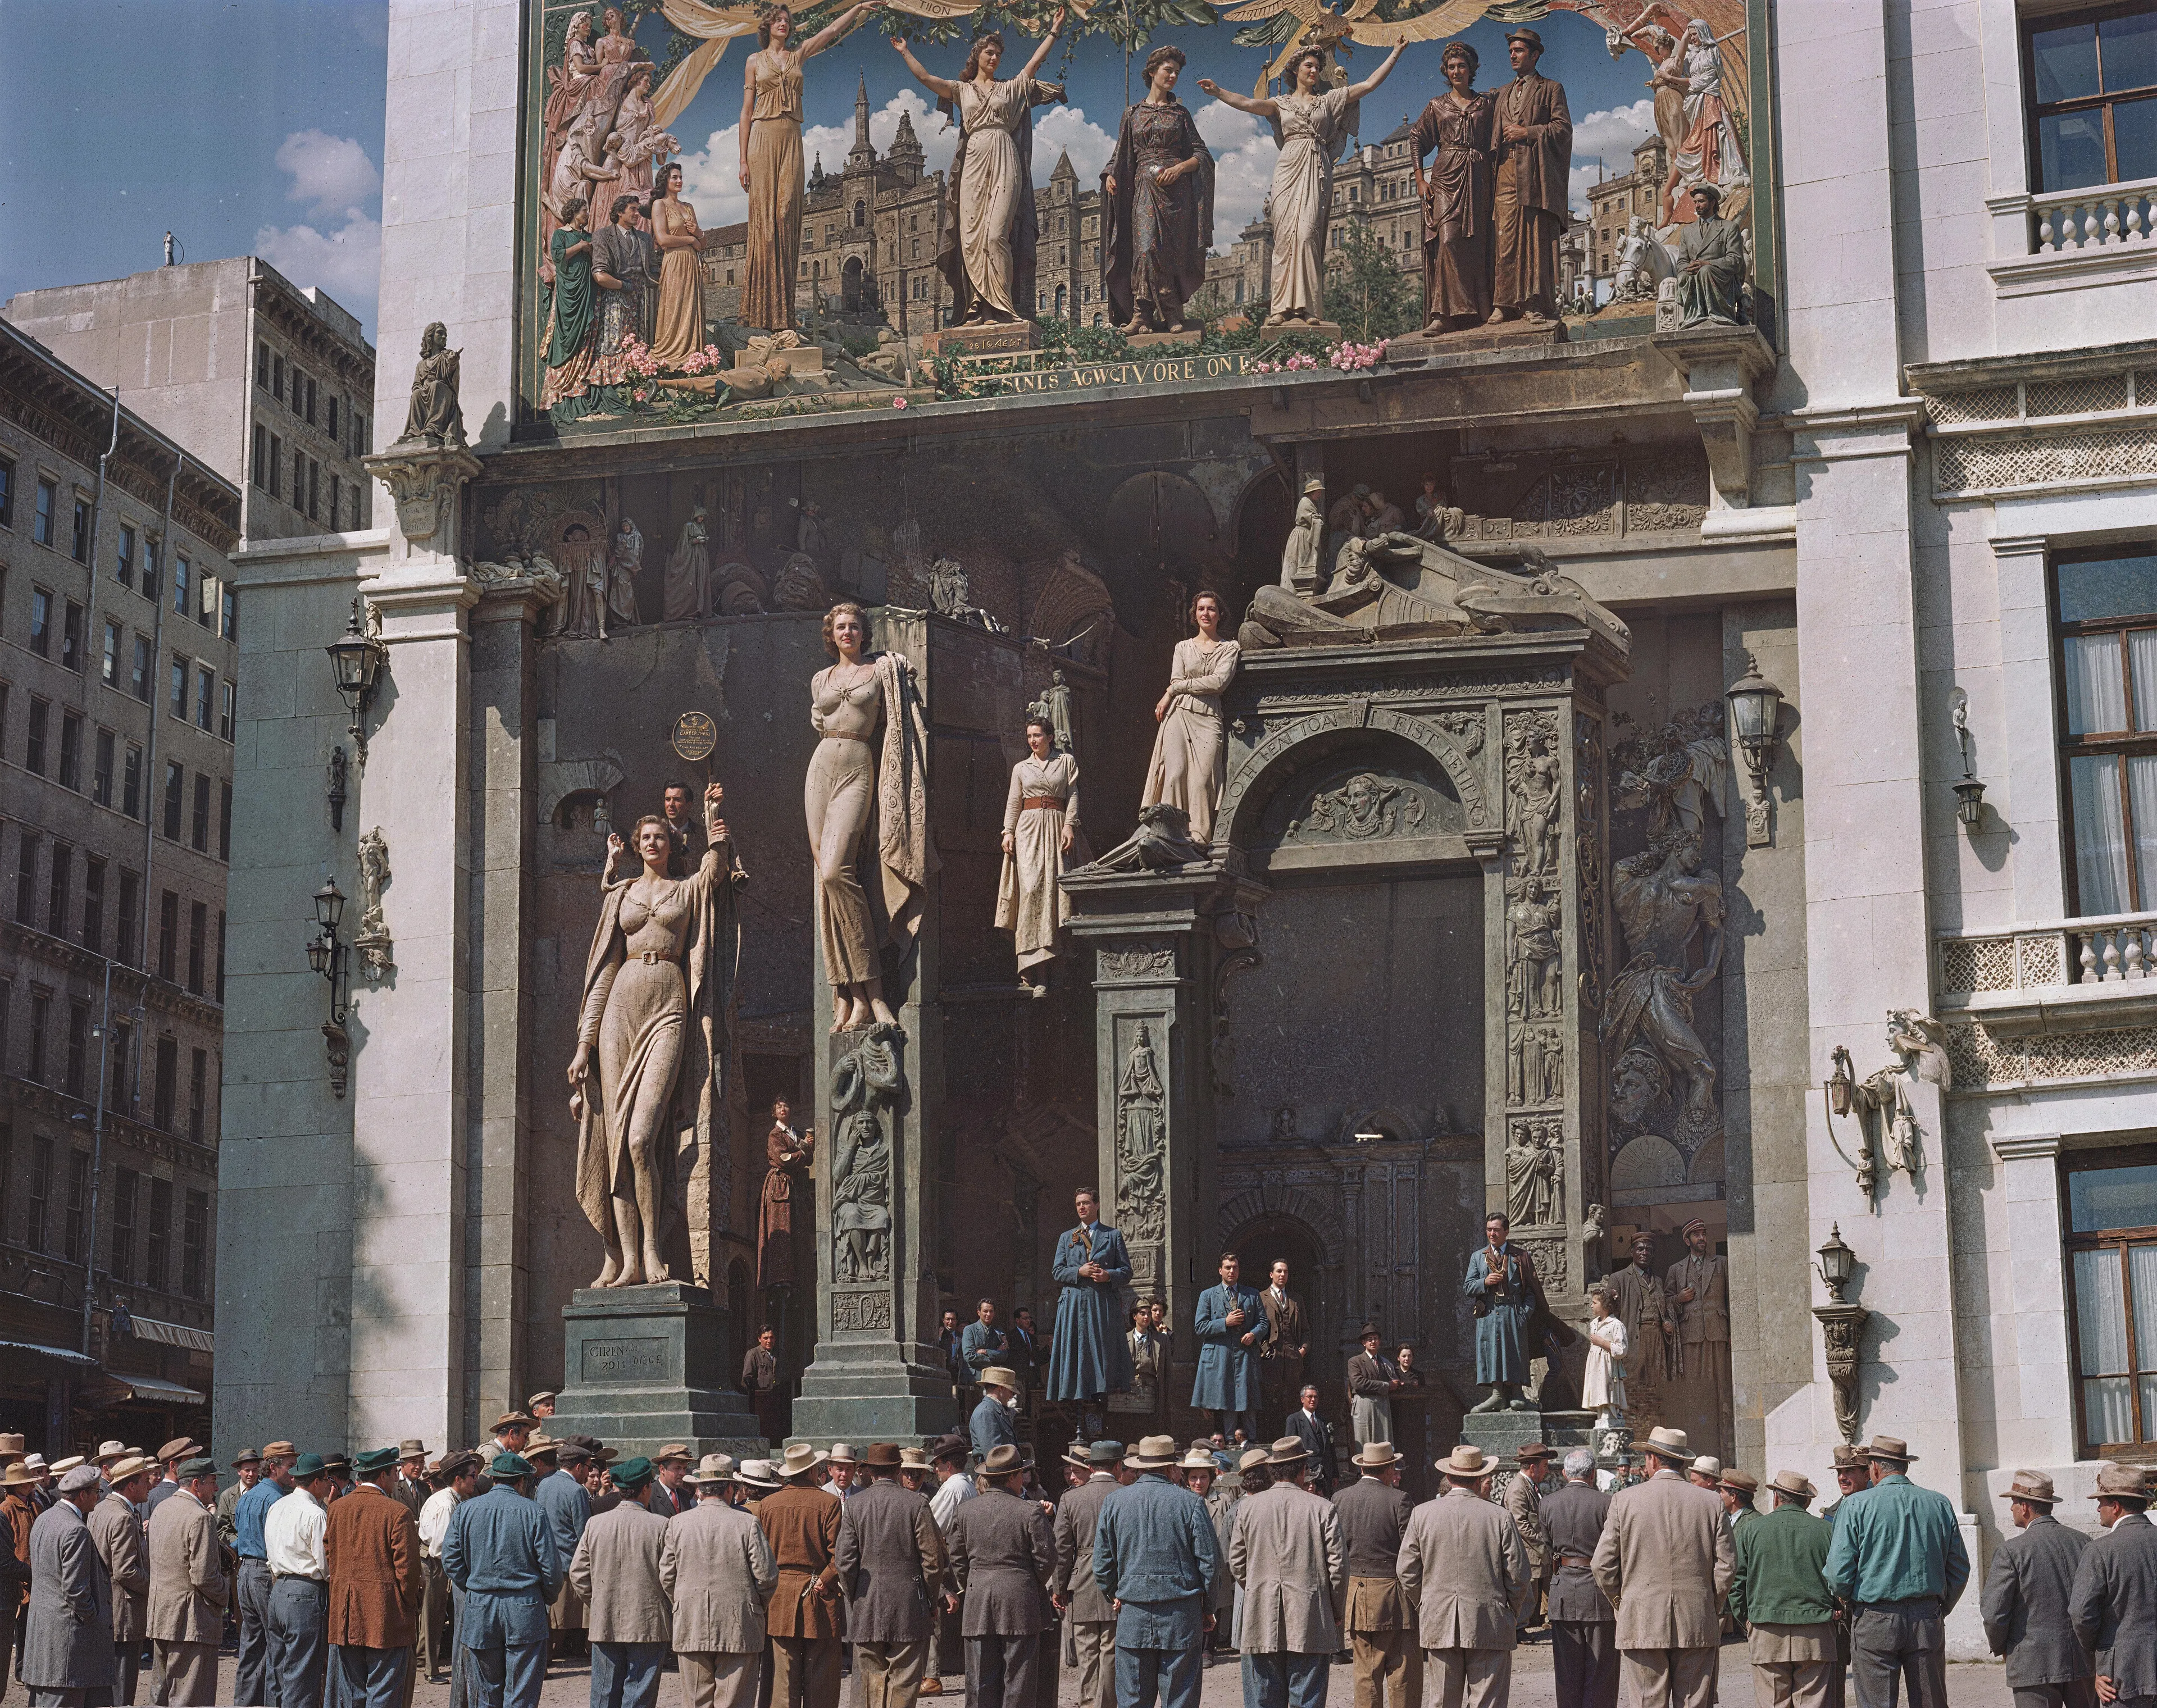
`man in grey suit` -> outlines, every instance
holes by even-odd
[[[1398,1579],[1398,1561],[1414,1504],[1401,1486],[1402,1464],[1389,1440],[1367,1443],[1351,1462],[1362,1474],[1332,1498],[1341,1530],[1347,1576],[1345,1623],[1353,1654],[1355,1708],[1421,1708],[1423,1665],[1414,1603]]]
[[[2052,1511],[2058,1500],[2051,1478],[2037,1472],[2018,1469],[2005,1495],[2015,1531],[1994,1552],[1981,1591],[1981,1616],[1991,1651],[2005,1658],[2005,1679],[2018,1708],[2095,1708],[2094,1669],[2090,1655],[2077,1638],[2070,1616],[2070,1597],[2081,1557],[2089,1546],[2089,1537],[2058,1522]]]
[[[672,1642],[680,1665],[685,1708],[750,1708],[757,1698],[766,1626],[766,1606],[779,1581],[776,1563],[754,1515],[733,1505],[728,1496],[737,1467],[727,1455],[712,1454],[684,1481],[697,1493],[697,1505],[667,1521],[661,1561],[661,1584],[673,1604]]]
[[[1096,1522],[1094,1570],[1098,1587],[1117,1611],[1115,1664],[1117,1708],[1153,1708],[1157,1696],[1166,1696],[1166,1708],[1198,1708],[1202,1676],[1201,1639],[1214,1619],[1207,1605],[1214,1582],[1225,1572],[1213,1523],[1199,1495],[1169,1483],[1166,1474],[1177,1462],[1175,1441],[1166,1435],[1143,1438],[1125,1463],[1138,1474],[1131,1484],[1111,1492]]]
[[[1346,1589],[1346,1555],[1339,1521],[1330,1503],[1298,1484],[1310,1459],[1301,1438],[1287,1435],[1274,1442],[1265,1460],[1271,1486],[1243,1500],[1228,1550],[1230,1571],[1244,1591],[1241,1648],[1246,1708],[1320,1708],[1326,1697],[1329,1666],[1341,1647],[1341,1622]]]
[[[1591,1563],[1593,1578],[1615,1609],[1614,1636],[1636,1708],[1708,1708],[1715,1701],[1721,1611],[1734,1576],[1734,1548],[1722,1503],[1716,1494],[1687,1482],[1684,1474],[1692,1459],[1685,1431],[1657,1427],[1644,1443],[1654,1474],[1614,1495]]]
[[[663,1662],[672,1635],[672,1607],[662,1579],[662,1556],[669,1520],[644,1505],[656,1469],[651,1460],[637,1456],[613,1468],[614,1483],[625,1498],[589,1520],[577,1545],[566,1576],[587,1609],[592,1708],[656,1708]]]
[[[1058,1613],[1069,1616],[1078,1679],[1078,1708],[1115,1708],[1115,1607],[1101,1589],[1094,1574],[1094,1543],[1101,1507],[1120,1484],[1117,1473],[1123,1458],[1122,1443],[1104,1438],[1082,1449],[1086,1480],[1068,1492],[1059,1502],[1053,1525],[1057,1563],[1053,1598]],[[1082,1458],[1082,1450],[1073,1450],[1074,1463]]]
[[[1547,1555],[1548,1602],[1557,1708],[1616,1708],[1619,1698],[1619,1655],[1614,1639],[1614,1611],[1591,1576],[1590,1567],[1613,1498],[1596,1487],[1594,1455],[1583,1448],[1568,1453],[1562,1464],[1563,1484],[1541,1497],[1540,1510]]]
[[[898,1478],[902,1453],[894,1443],[875,1443],[866,1448],[856,1469],[860,1486],[843,1504],[832,1562],[847,1606],[847,1631],[866,1708],[914,1708],[926,1666],[934,1604],[945,1589],[948,1563],[944,1542],[925,1495],[904,1487]]]
[[[1398,1568],[1403,1587],[1418,1606],[1419,1641],[1444,1708],[1502,1708],[1508,1698],[1517,1623],[1535,1582],[1517,1525],[1502,1507],[1487,1500],[1485,1490],[1496,1466],[1477,1446],[1461,1445],[1438,1463],[1444,1493],[1413,1511],[1401,1546]]]
[[[225,1570],[214,1515],[218,1478],[214,1460],[205,1456],[178,1462],[174,1492],[153,1512],[148,1527],[150,1587],[146,1622],[165,1681],[163,1701],[172,1708],[199,1708],[219,1700],[217,1664],[226,1613],[234,1586]]]
[[[28,1692],[31,1708],[84,1708],[92,1699],[106,1696],[114,1674],[109,1581],[85,1520],[99,1500],[100,1476],[94,1466],[78,1465],[61,1476],[57,1498],[36,1520],[31,1530],[29,1556],[31,1585],[18,1675]]]
[[[88,1517],[90,1536],[107,1572],[111,1592],[116,1671],[111,1701],[118,1708],[130,1708],[135,1697],[142,1648],[146,1641],[149,1574],[145,1531],[137,1505],[148,1494],[156,1467],[139,1456],[129,1455],[112,1463],[106,1474],[111,1489]]]
[[[1049,1519],[1037,1503],[1021,1496],[1027,1474],[1017,1447],[1007,1443],[994,1448],[982,1465],[986,1489],[960,1509],[950,1530],[950,1556],[955,1590],[964,1595],[963,1633],[966,1644],[968,1708],[1034,1708],[1040,1634],[1047,1623],[1046,1591],[1055,1571],[1055,1549]]]
[[[2077,1636],[2094,1654],[2097,1693],[2100,1700],[2124,1708],[2143,1708],[2157,1700],[2157,1531],[2147,1516],[2151,1489],[2145,1473],[2123,1465],[2106,1464],[2098,1469],[2095,1498],[2104,1532],[2091,1542],[2078,1563],[2070,1595],[2070,1614]]]

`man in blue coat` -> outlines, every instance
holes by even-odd
[[[1259,1345],[1269,1331],[1259,1292],[1239,1284],[1239,1258],[1233,1252],[1223,1254],[1219,1265],[1220,1283],[1200,1295],[1194,1328],[1201,1347],[1191,1405],[1195,1408],[1217,1413],[1223,1438],[1233,1443],[1236,1428],[1243,1428],[1246,1442],[1257,1443],[1259,1436],[1257,1414],[1260,1390]]]
[[[563,1580],[564,1565],[555,1551],[553,1524],[528,1490],[533,1468],[517,1453],[495,1454],[487,1468],[494,1485],[486,1494],[460,1503],[452,1514],[441,1549],[445,1572],[463,1596],[458,1640],[469,1668],[476,1708],[537,1708],[545,1672],[549,1635],[547,1611]]]
[[[1094,1530],[1093,1572],[1101,1593],[1116,1610],[1115,1653],[1116,1708],[1152,1708],[1158,1693],[1166,1708],[1197,1708],[1202,1674],[1202,1638],[1214,1623],[1207,1609],[1212,1587],[1224,1567],[1212,1519],[1200,1496],[1169,1481],[1166,1474],[1178,1461],[1174,1439],[1157,1435],[1143,1438],[1124,1464],[1139,1474],[1130,1484],[1112,1490],[1102,1505]]]
[[[1017,1374],[1001,1366],[992,1366],[980,1371],[982,1397],[970,1419],[970,1442],[976,1459],[984,1462],[996,1446],[1017,1443],[1009,1403],[1017,1390]]]
[[[566,1578],[566,1572],[592,1515],[589,1494],[577,1473],[589,1458],[589,1451],[576,1444],[559,1445],[545,1437],[528,1444],[527,1462],[533,1464],[538,1478],[533,1495],[552,1527],[557,1558],[564,1568],[565,1581],[551,1608],[549,1620],[553,1641],[564,1658],[584,1646],[588,1610],[583,1599]],[[562,1461],[557,1469],[548,1464],[549,1458]]]
[[[1475,1318],[1475,1381],[1492,1391],[1471,1409],[1480,1413],[1508,1409],[1524,1412],[1536,1409],[1521,1392],[1530,1377],[1531,1327],[1539,1301],[1538,1284],[1532,1258],[1509,1239],[1510,1224],[1507,1216],[1493,1211],[1485,1219],[1486,1244],[1468,1258],[1464,1291],[1472,1304]]]
[[[1132,1277],[1131,1260],[1121,1233],[1099,1223],[1098,1195],[1090,1187],[1080,1189],[1074,1198],[1078,1225],[1058,1237],[1052,1275],[1061,1289],[1051,1350],[1047,1398],[1095,1407],[1109,1393],[1130,1390],[1134,1375],[1120,1309],[1121,1291]],[[1082,1420],[1082,1428],[1098,1428],[1098,1420]]]

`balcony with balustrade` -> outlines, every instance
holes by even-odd
[[[2157,1073],[2157,912],[2053,920],[1987,934],[1943,934],[1936,940],[1936,1016],[1948,1029],[1958,1088],[1998,1088],[2012,1083]]]

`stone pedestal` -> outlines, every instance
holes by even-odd
[[[992,325],[950,327],[924,334],[920,341],[922,350],[930,355],[977,355],[1006,354],[1032,351],[1039,347],[1038,327],[1030,320]]]
[[[1591,1430],[1593,1413],[1582,1411],[1541,1412],[1470,1412],[1462,1421],[1461,1433],[1464,1443],[1480,1448],[1486,1457],[1508,1470],[1517,1467],[1520,1448],[1534,1443],[1549,1447],[1557,1457],[1576,1447],[1594,1448]]]
[[[1387,344],[1387,360],[1390,367],[1417,366],[1437,356],[1567,342],[1568,335],[1562,321],[1553,320],[1533,322],[1521,320],[1465,328],[1434,334],[1418,333],[1393,339]]]
[[[1331,344],[1340,342],[1344,335],[1340,324],[1326,321],[1301,322],[1293,321],[1279,322],[1267,322],[1261,328],[1262,337],[1283,337],[1294,336],[1321,339]]]
[[[728,1453],[738,1458],[762,1456],[767,1449],[748,1400],[734,1387],[728,1366],[728,1314],[708,1291],[680,1281],[639,1287],[578,1289],[565,1309],[565,1380],[549,1429],[558,1439],[572,1433],[595,1435],[626,1457],[652,1454],[667,1444],[686,1443],[695,1453]]]
[[[1203,333],[1196,327],[1180,332],[1148,332],[1128,334],[1128,342],[1135,350],[1147,351],[1160,349],[1195,348],[1202,342]]]

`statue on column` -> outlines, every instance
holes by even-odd
[[[797,1191],[806,1185],[806,1170],[813,1158],[815,1139],[813,1128],[798,1134],[790,1124],[790,1103],[782,1097],[772,1104],[773,1124],[767,1136],[768,1170],[762,1190],[759,1233],[759,1286],[766,1289],[793,1287],[796,1282],[796,1245],[795,1235],[795,1209]]]
[[[707,846],[695,874],[679,880],[667,875],[673,844],[666,820],[655,814],[639,818],[631,837],[642,870],[629,881],[606,887],[583,981],[576,1052],[568,1069],[572,1116],[579,1125],[576,1189],[579,1204],[601,1237],[607,1256],[595,1287],[643,1285],[670,1278],[662,1245],[681,1206],[670,1192],[685,1158],[725,1140],[726,1034],[739,935],[732,889],[739,878],[726,824],[718,814],[724,790],[714,782],[705,791]],[[612,837],[610,856],[621,852],[620,839]]]
[[[459,399],[461,351],[448,349],[445,324],[439,322],[430,323],[423,332],[419,360],[412,383],[406,424],[399,444],[462,448],[466,443]]]
[[[1325,487],[1324,479],[1315,476],[1306,479],[1298,502],[1292,527],[1284,547],[1280,586],[1291,594],[1306,595],[1318,593],[1327,579],[1320,562],[1326,534],[1326,521],[1321,507]]]
[[[1544,49],[1538,33],[1521,27],[1506,36],[1515,80],[1496,95],[1498,153],[1494,194],[1494,274],[1490,323],[1522,318],[1545,322],[1555,318],[1558,242],[1568,222],[1568,186],[1573,129],[1563,87],[1535,69]]]
[[[1743,233],[1736,222],[1720,218],[1721,191],[1710,183],[1692,185],[1689,193],[1696,211],[1695,219],[1682,229],[1676,275],[1680,328],[1704,325],[1737,326],[1743,323],[1742,291],[1747,269]]]
[[[1654,1242],[1651,1236],[1640,1232],[1631,1242],[1629,1263],[1608,1278],[1617,1318],[1623,1325],[1628,1345],[1624,1364],[1629,1412],[1643,1426],[1661,1422],[1662,1397],[1668,1376],[1676,1325],[1666,1304],[1663,1282],[1652,1268]]]
[[[1191,841],[1204,847],[1212,841],[1214,815],[1225,780],[1225,735],[1220,704],[1241,658],[1238,641],[1220,639],[1221,604],[1217,595],[1207,589],[1195,597],[1191,615],[1198,635],[1176,644],[1170,682],[1154,708],[1159,728],[1142,798],[1142,807],[1165,802],[1181,808],[1188,819]]]
[[[1069,903],[1060,881],[1066,857],[1073,846],[1078,821],[1078,766],[1070,754],[1053,751],[1053,728],[1045,717],[1033,717],[1026,724],[1028,754],[1012,770],[1001,838],[1002,860],[996,916],[996,929],[1012,931],[1021,978],[1036,995],[1047,995],[1048,965],[1059,954],[1059,935],[1069,918]]]

